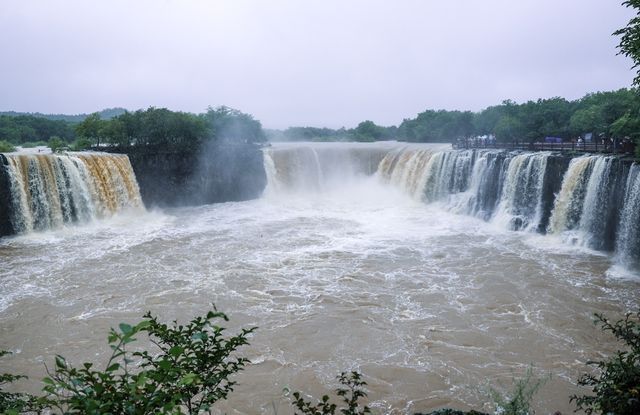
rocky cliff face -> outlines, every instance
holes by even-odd
[[[255,145],[245,144],[213,144],[197,153],[164,152],[145,149],[136,150],[135,148],[123,150],[128,154],[139,185],[142,198],[146,206],[172,207],[254,199],[260,197],[266,185],[266,177],[261,149]]]
[[[7,167],[8,165],[8,161],[4,155],[0,154],[0,236],[7,235],[11,235],[15,233],[15,230],[10,219],[11,217],[11,204],[12,204],[10,187],[9,174]]]

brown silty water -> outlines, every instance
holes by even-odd
[[[538,377],[551,376],[538,395],[534,407],[539,413],[572,412],[569,395],[583,392],[575,384],[588,359],[600,359],[620,346],[591,323],[595,311],[616,318],[639,305],[640,279],[632,272],[620,273],[608,255],[563,244],[561,240],[528,232],[511,232],[469,216],[454,214],[442,204],[423,204],[414,181],[426,180],[414,170],[425,168],[437,147],[419,147],[425,158],[394,154],[396,144],[360,148],[355,145],[281,145],[265,150],[269,186],[260,200],[161,211],[118,213],[108,219],[0,240],[0,347],[16,353],[2,361],[3,371],[26,373],[33,379],[21,385],[36,392],[46,364],[51,367],[54,354],[62,354],[75,364],[85,361],[105,362],[109,352],[106,342],[107,330],[121,322],[136,322],[147,309],[164,319],[184,321],[206,312],[213,302],[230,316],[229,332],[251,326],[259,326],[249,346],[238,352],[253,361],[236,379],[240,383],[228,400],[215,405],[219,413],[293,413],[287,390],[302,390],[318,398],[336,386],[335,376],[342,371],[359,370],[368,384],[368,403],[377,413],[410,413],[446,407],[488,409],[487,387],[509,391],[513,377],[521,377],[531,365]],[[403,176],[413,182],[400,186],[401,175],[391,167],[406,163],[416,167]]]

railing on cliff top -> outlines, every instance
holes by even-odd
[[[620,142],[615,144],[604,144],[596,142],[588,142],[578,143],[574,142],[558,143],[535,142],[531,143],[521,142],[486,142],[460,141],[452,144],[455,149],[473,149],[480,148],[514,150],[539,151],[575,152],[594,153],[600,153],[618,155],[635,155],[635,144],[632,142]]]

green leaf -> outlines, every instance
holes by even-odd
[[[174,346],[169,350],[169,354],[172,356],[176,357],[180,355],[184,350],[182,347],[178,346]]]
[[[143,320],[145,321],[142,321],[135,326],[136,331],[139,331],[147,328],[151,326],[151,322],[147,320]]]
[[[197,378],[197,375],[194,373],[188,373],[188,374],[184,376],[179,380],[178,384],[181,385],[189,385],[193,383]]]
[[[133,327],[130,325],[125,323],[121,323],[120,322],[119,327],[123,334],[127,335],[133,333]]]
[[[172,367],[172,363],[169,361],[164,359],[157,362],[158,365],[161,369],[166,370],[170,369]]]
[[[57,368],[63,369],[67,367],[66,361],[63,356],[57,355],[55,357],[55,363]]]
[[[112,372],[116,371],[120,368],[120,364],[118,363],[114,363],[106,369],[106,372]]]

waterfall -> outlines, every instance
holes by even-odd
[[[357,143],[316,143],[312,145],[307,143],[280,143],[264,149],[264,164],[267,177],[267,184],[266,193],[270,194],[282,192],[313,192],[324,191],[356,179],[362,176],[370,176],[375,173],[381,161],[389,152],[389,146],[384,143],[377,145],[364,145]]]
[[[469,196],[466,205],[466,213],[470,214],[485,220],[489,220],[493,214],[495,207],[499,200],[502,189],[502,177],[504,176],[505,160],[504,153],[492,151],[480,151],[473,167]]]
[[[493,220],[513,230],[524,229],[538,230],[545,214],[543,200],[547,171],[547,163],[550,153],[536,153],[514,154],[505,157],[505,153],[493,150],[434,151],[430,149],[424,149],[408,147],[390,152],[383,158],[378,169],[380,176],[388,182],[401,188],[414,197],[428,203],[437,202],[453,212],[473,215],[488,221],[493,216]]]
[[[556,199],[553,212],[549,226],[549,232],[561,235],[570,243],[598,250],[610,250],[614,248],[615,234],[619,215],[617,207],[618,190],[624,183],[619,172],[620,163],[617,158],[609,156],[589,156],[572,159],[568,169],[564,176],[561,190]]]
[[[501,198],[493,218],[494,222],[513,230],[537,230],[543,216],[543,195],[548,158],[550,153],[531,153],[519,154],[507,160],[508,164],[504,177]]]
[[[613,207],[609,200],[614,188],[612,181],[616,179],[611,175],[612,163],[615,157],[597,157],[594,163],[587,186],[580,221],[578,228],[582,237],[579,243],[584,246],[599,250],[604,248],[605,238],[604,239],[609,210]]]
[[[418,199],[422,198],[426,179],[427,177],[426,172],[429,168],[431,160],[433,155],[433,151],[426,149],[408,149],[388,153],[384,158],[379,165],[378,171],[382,180],[392,184],[401,188],[414,198]]]
[[[442,200],[452,194],[463,192],[467,189],[469,177],[471,171],[474,152],[470,150],[464,151],[445,151],[434,154],[427,167],[426,176],[424,179],[424,200],[430,202]]]
[[[68,223],[79,222],[87,222],[95,218],[107,217],[127,207],[143,207],[137,182],[127,155],[92,153],[68,153],[59,155],[4,155],[4,172],[7,178],[9,199],[8,204],[9,220],[13,233],[23,233],[56,228]]]
[[[614,251],[621,262],[640,263],[640,164],[632,164],[614,156],[594,155],[571,158],[552,152],[523,152],[485,149],[467,150],[453,150],[436,145],[396,144],[385,147],[323,146],[309,144],[270,149],[265,152],[265,168],[269,177],[267,189],[282,188],[294,188],[315,189],[346,181],[357,175],[375,175],[382,182],[400,189],[417,200],[427,203],[433,203],[451,212],[474,216],[511,230],[520,230],[558,235],[571,244],[602,251]]]
[[[616,252],[618,260],[627,266],[632,265],[638,266],[640,262],[640,165],[636,163],[631,166],[626,185],[624,202],[622,212],[620,216],[619,229],[616,244]]]
[[[414,198],[428,202],[432,202],[445,199],[450,195],[465,191],[467,187],[475,153],[471,150],[465,151],[435,151],[431,149],[422,149],[409,147],[390,152],[383,159],[378,168],[379,175],[385,181],[403,189]]]
[[[460,192],[449,195],[445,207],[452,212],[471,215],[487,221],[491,218],[502,189],[501,182],[504,166],[504,153],[491,150],[479,150],[472,153],[471,157],[464,153],[463,160],[469,161],[469,166],[458,170],[458,174],[464,172],[469,176],[465,181],[459,180],[457,186]],[[466,184],[466,190],[461,188],[460,183]]]
[[[563,231],[573,229],[578,225],[583,205],[584,197],[592,164],[596,157],[581,157],[572,159],[568,169],[563,178],[561,190],[556,198],[555,203],[550,221],[549,230],[550,233],[559,233]]]

